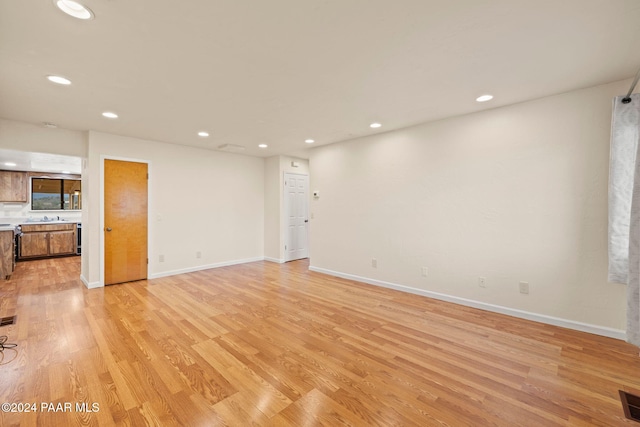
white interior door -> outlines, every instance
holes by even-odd
[[[285,173],[284,178],[284,187],[285,191],[284,202],[284,209],[286,225],[285,230],[285,261],[291,261],[308,257],[308,189],[309,183],[308,176],[299,174]]]

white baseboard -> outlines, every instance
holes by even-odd
[[[279,259],[265,256],[264,259],[266,261],[277,263],[281,264],[285,262],[283,259]]]
[[[80,275],[80,279],[83,283],[88,289],[92,289],[100,287],[103,287],[98,280],[98,282],[90,282],[82,275]]]
[[[262,257],[256,257],[252,258],[248,258],[244,259],[227,261],[218,263],[210,264],[187,268],[175,270],[166,271],[152,274],[149,275],[148,279],[153,279],[171,276],[181,274],[216,268],[234,265],[247,263],[259,261],[262,261],[266,258]]]
[[[488,311],[507,315],[515,317],[566,328],[598,335],[622,340],[626,340],[626,331],[570,320],[525,311],[468,299],[435,292],[420,289],[388,282],[330,270],[318,267],[310,266],[309,270],[338,277],[414,294]]]

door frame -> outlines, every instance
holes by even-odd
[[[310,244],[309,240],[310,232],[310,211],[309,196],[310,180],[308,174],[284,171],[282,177],[282,200],[281,230],[284,230],[281,234],[280,250],[282,254],[281,258],[282,262],[294,261],[287,258],[287,252],[284,248],[285,244],[289,241],[289,233],[287,225],[288,206],[289,204],[286,195],[286,183],[287,175],[295,175],[306,178],[307,186],[307,192],[305,200],[307,216],[308,216],[306,226],[307,258],[310,258]]]
[[[105,160],[113,160],[127,162],[146,163],[149,176],[147,183],[147,231],[147,256],[150,260],[149,252],[152,247],[152,223],[150,220],[150,214],[152,207],[152,183],[151,160],[105,155],[100,155],[100,208],[99,212],[100,216],[99,221],[100,228],[99,239],[100,255],[99,253],[100,265],[100,286],[105,287],[105,237],[104,233],[105,225],[105,198],[104,183],[105,179],[104,168]],[[147,277],[150,276],[149,271],[150,263],[147,268]]]

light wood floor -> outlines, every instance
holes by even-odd
[[[36,403],[36,412],[22,413],[0,412],[1,426],[146,425],[229,426],[402,426],[595,426],[640,425],[624,419],[617,390],[640,391],[640,360],[637,349],[621,341],[530,322],[310,272],[306,261],[283,264],[260,262],[89,290],[79,281],[79,257],[19,263],[12,280],[0,282],[0,316],[18,314],[16,325],[0,328],[0,334],[19,344],[17,351],[5,350],[0,367],[0,403]],[[78,411],[75,403],[83,404],[96,412]],[[73,406],[65,413],[65,402]]]

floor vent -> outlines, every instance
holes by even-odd
[[[5,326],[11,325],[15,323],[16,316],[9,316],[11,317],[6,317],[0,318],[0,327]]]
[[[619,390],[621,400],[623,408],[626,418],[632,420],[640,422],[640,397],[623,391]]]

